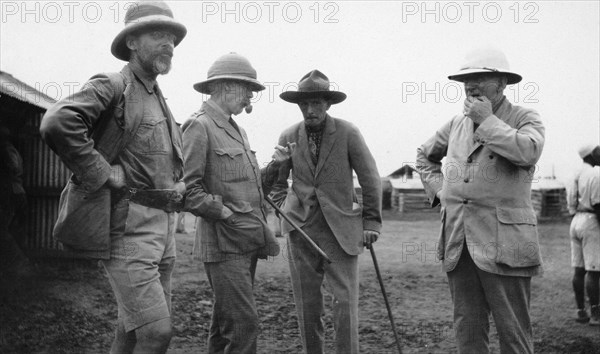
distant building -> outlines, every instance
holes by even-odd
[[[542,178],[533,181],[531,195],[532,203],[537,216],[540,217],[556,217],[563,216],[568,214],[567,205],[566,190],[564,184],[555,179]]]
[[[405,164],[407,165],[404,165],[400,168],[391,173],[388,177],[391,179],[395,179],[402,178],[411,179],[413,178],[416,171],[412,166]]]
[[[404,212],[399,207],[399,201],[398,199],[401,193],[398,189],[399,185],[399,181],[407,181],[410,183],[413,179],[418,178],[418,174],[412,166],[406,164],[394,171],[387,176],[381,178],[382,186],[382,209],[387,210],[392,209],[400,212]]]
[[[405,178],[389,179],[392,188],[391,195],[391,209],[399,213],[420,212],[439,212],[439,207],[432,208],[427,196],[423,185],[419,177],[414,178]]]

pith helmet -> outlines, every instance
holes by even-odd
[[[591,154],[593,151],[598,145],[597,145],[589,143],[587,144],[585,144],[579,147],[578,152],[579,155],[582,159]]]
[[[210,83],[220,80],[227,80],[244,82],[250,85],[252,91],[261,91],[266,88],[257,80],[257,73],[250,63],[248,59],[241,55],[232,52],[219,57],[211,66],[208,71],[206,80],[197,83],[193,85],[194,89],[201,93],[210,94]]]
[[[135,33],[146,32],[157,30],[166,30],[176,36],[174,44],[176,47],[186,35],[187,31],[186,27],[182,24],[174,20],[173,13],[167,4],[163,1],[139,1],[129,6],[125,16],[125,26],[114,39],[111,46],[111,53],[120,60],[128,61],[130,56],[130,51],[126,44],[127,35]]]
[[[467,77],[474,74],[487,73],[493,73],[502,74],[507,77],[507,84],[514,84],[519,82],[523,79],[520,75],[509,70],[509,66],[508,61],[504,53],[499,50],[491,48],[487,48],[483,49],[476,49],[467,54],[463,63],[457,73],[448,76],[449,79],[461,82],[464,82]]]

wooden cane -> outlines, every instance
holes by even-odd
[[[381,289],[387,310],[395,340],[397,345],[398,353],[402,354],[401,346],[399,338],[396,329],[393,317],[384,285],[380,272],[373,244],[371,244],[369,248],[373,261],[377,276]]]
[[[292,226],[312,247],[321,257],[323,257],[328,264],[332,263],[332,262],[322,249],[290,218],[267,196],[265,196],[265,200],[289,223],[292,225]]]

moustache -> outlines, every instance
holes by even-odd
[[[160,55],[164,55],[169,57],[172,58],[174,54],[174,51],[171,49],[166,49],[162,51],[158,54]]]

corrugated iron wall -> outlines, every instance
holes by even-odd
[[[52,238],[52,231],[58,212],[59,195],[71,174],[59,158],[43,141],[39,133],[39,127],[43,113],[33,113],[27,116],[23,126],[19,129],[18,136],[19,146],[17,147],[22,156],[24,163],[24,187],[28,196],[28,207],[29,211],[27,224],[25,225],[24,230],[27,236],[26,245],[29,254],[33,256],[49,256],[62,254],[62,247]]]

